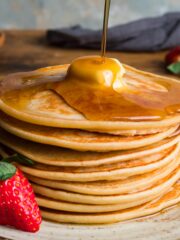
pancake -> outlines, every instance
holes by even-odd
[[[65,167],[59,166],[61,167],[55,166],[50,166],[45,164],[37,163],[33,165],[34,168],[42,170],[48,170],[54,172],[58,172],[62,171],[63,172],[80,173],[84,173],[101,172],[110,171],[118,169],[122,169],[131,168],[133,169],[137,167],[143,166],[143,167],[148,165],[152,163],[157,163],[161,165],[159,166],[163,166],[161,164],[165,165],[170,162],[168,161],[170,160],[166,161],[166,157],[171,155],[172,154],[175,158],[179,151],[180,147],[176,145],[163,151],[159,153],[136,159],[137,158],[127,161],[122,161],[110,164],[106,164],[98,166],[94,166],[90,167],[91,166],[85,167],[71,167],[67,166]]]
[[[72,192],[85,194],[96,195],[109,195],[120,194],[131,193],[141,191],[151,187],[157,183],[157,182],[171,174],[178,166],[180,164],[180,160],[178,157],[178,162],[176,158],[169,164],[162,168],[152,172],[127,178],[125,179],[110,181],[106,181],[84,182],[80,182],[58,181],[53,181],[31,176],[32,175],[27,175],[28,179],[32,182],[42,186],[49,187],[53,189],[60,190],[64,190]]]
[[[167,127],[178,124],[180,121],[180,115],[178,114],[170,115],[159,121],[129,121],[131,122],[123,121],[91,121],[87,119],[80,113],[76,111],[67,105],[54,91],[46,92],[49,89],[41,87],[33,87],[27,90],[23,89],[23,93],[19,90],[12,96],[11,94],[11,100],[5,97],[1,97],[0,104],[0,109],[7,114],[16,118],[30,123],[53,127],[70,128],[86,129],[95,130],[110,131],[115,130],[137,130]],[[64,68],[64,77],[67,71],[68,65],[63,66],[56,66],[49,68],[40,69],[33,72],[23,74],[15,75],[11,75],[6,78],[3,82],[11,82],[20,81],[21,78],[24,84],[33,85],[37,85],[38,81],[43,79],[46,83],[48,78],[56,81],[62,78]],[[149,81],[153,80],[160,81],[165,81],[170,79],[168,78],[153,74],[141,71],[128,66],[124,65],[127,75],[133,79],[135,75],[135,77],[141,81],[145,81],[151,89],[152,87]],[[171,82],[177,82],[177,80],[172,79]]]
[[[14,164],[30,179],[36,195],[37,201],[42,210],[42,214],[44,218],[61,222],[88,223],[107,223],[125,220],[151,214],[177,203],[180,201],[180,135],[180,105],[177,98],[180,88],[178,81],[140,71],[125,65],[125,73],[120,77],[120,71],[115,68],[112,82],[99,83],[99,78],[89,76],[86,82],[88,70],[82,79],[84,72],[78,71],[70,79],[72,64],[65,79],[68,65],[40,69],[29,73],[21,73],[10,75],[0,82],[0,142],[0,155],[4,156],[8,153],[18,153],[34,161],[33,166],[27,166],[22,162]]]
[[[100,196],[90,195],[79,194],[77,193],[73,193],[65,191],[56,190],[41,186],[36,184],[32,184],[34,190],[36,194],[46,197],[50,199],[59,200],[55,203],[51,205],[57,210],[75,211],[70,209],[57,209],[57,205],[61,206],[60,202],[62,201],[58,202],[60,200],[73,203],[79,203],[95,205],[111,204],[109,205],[117,204],[121,204],[133,202],[135,206],[139,204],[139,202],[144,199],[144,203],[158,197],[158,196],[163,194],[168,191],[168,190],[180,177],[180,168],[177,168],[171,175],[166,178],[159,181],[156,185],[149,189],[140,192],[121,195]],[[85,211],[89,211],[88,206],[84,207]],[[124,208],[126,208],[130,207],[128,205],[124,205],[127,206]],[[83,205],[82,207],[82,213],[83,211]],[[49,207],[44,205],[43,205],[45,207]],[[109,208],[110,210],[110,205]]]
[[[72,166],[77,167],[98,166],[104,164],[117,163],[115,162],[127,161],[144,157],[159,153],[171,147],[176,144],[179,140],[179,136],[175,136],[170,138],[165,139],[153,145],[136,150],[122,151],[104,153],[90,152],[81,152],[68,149],[69,150],[57,147],[45,145],[25,140],[17,137],[7,132],[0,128],[0,143],[3,144],[16,152],[21,154],[34,161],[37,162],[49,165],[60,166]]]
[[[87,130],[93,132],[107,133],[113,135],[131,136],[144,135],[158,133],[165,131],[169,128],[165,127],[160,127],[162,128],[158,127],[160,128],[145,129],[139,130],[141,129],[137,130],[134,129],[130,130],[131,129],[127,130],[116,130],[112,131],[104,130],[105,131],[101,130],[97,130],[95,129],[91,131],[92,130]]]
[[[36,164],[32,167],[31,167],[20,165],[19,166],[20,169],[27,174],[37,177],[52,180],[78,181],[84,182],[102,180],[110,180],[123,179],[128,177],[147,173],[157,169],[159,169],[165,166],[176,158],[179,152],[180,145],[178,145],[175,149],[171,151],[171,153],[167,155],[167,156],[160,160],[149,164],[132,167],[122,168],[110,170],[112,168],[105,167],[105,169],[100,168],[95,171],[89,172],[85,172],[84,168],[76,170],[76,169],[70,167],[64,168],[52,167],[41,164],[36,165]]]
[[[0,127],[13,134],[22,138],[36,142],[67,148],[84,151],[100,151],[104,152],[116,150],[123,150],[136,148],[146,146],[155,143],[164,139],[172,134],[177,130],[178,126],[172,127],[165,131],[160,133],[140,136],[127,137],[110,135],[108,134],[92,133],[84,131],[79,130],[65,129],[46,127],[31,124],[20,121],[8,116],[1,112],[0,115],[1,115],[0,122]]]
[[[109,212],[126,209],[132,207],[133,207],[146,203],[147,201],[146,199],[135,201],[137,202],[124,203],[120,204],[100,205],[80,204],[77,204],[60,201],[57,201],[43,197],[39,195],[36,192],[36,199],[40,207],[46,207],[50,209],[58,210],[67,212],[86,213],[104,213]]]
[[[41,209],[41,211],[43,218],[53,221],[58,222],[63,222],[83,224],[96,224],[111,223],[128,220],[154,214],[164,209],[176,204],[180,201],[180,182],[177,182],[169,191],[161,197],[144,204],[137,207],[127,209],[119,211],[117,211],[106,213],[97,213],[91,214],[83,213],[85,214],[80,213],[68,212],[51,210],[47,208],[45,208]]]

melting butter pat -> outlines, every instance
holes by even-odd
[[[81,57],[74,60],[70,66],[68,70],[66,78],[70,80],[75,80],[80,81],[85,84],[91,84],[91,86],[100,87],[112,87],[115,91],[120,92],[123,86],[123,80],[122,80],[124,73],[125,75],[125,70],[123,66],[117,59],[111,58],[103,58],[99,56],[87,56],[85,57]]]

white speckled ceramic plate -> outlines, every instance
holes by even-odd
[[[180,207],[178,206],[165,211],[160,214],[150,217],[142,218],[134,221],[105,225],[88,226],[82,225],[60,224],[43,221],[41,229],[38,233],[34,234],[30,234],[4,227],[0,227],[0,237],[8,238],[14,240],[53,240],[117,240],[180,240]]]

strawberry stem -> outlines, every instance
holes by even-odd
[[[34,162],[28,158],[20,154],[15,154],[10,156],[9,156],[2,159],[2,162],[12,163],[13,162],[19,163],[27,166],[33,166],[34,164]]]
[[[3,181],[8,179],[15,175],[16,171],[16,167],[13,165],[6,162],[0,162],[0,180]]]

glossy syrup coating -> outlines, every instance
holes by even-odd
[[[180,108],[180,83],[167,79],[149,76],[145,74],[137,73],[131,70],[126,71],[122,64],[117,59],[107,58],[102,58],[98,56],[91,56],[79,58],[73,61],[68,70],[67,75],[64,81],[54,84],[53,89],[62,96],[65,101],[72,107],[82,113],[88,120],[133,121],[159,120],[169,115],[179,112]]]
[[[67,104],[84,115],[86,119],[90,120],[101,121],[154,121],[162,120],[168,116],[173,116],[180,112],[180,83],[179,81],[140,71],[121,64],[117,59],[107,58],[102,58],[99,56],[89,56],[80,58],[74,60],[70,66],[59,66],[51,69],[47,68],[28,73],[22,73],[8,77],[6,82],[7,88],[11,89],[1,96],[2,101],[8,106],[14,109],[22,111],[26,110],[31,99],[36,93],[46,90],[52,90],[65,100]],[[13,90],[12,84],[8,84],[9,79],[19,83],[18,89]],[[26,85],[26,80],[33,82],[35,86]]]

